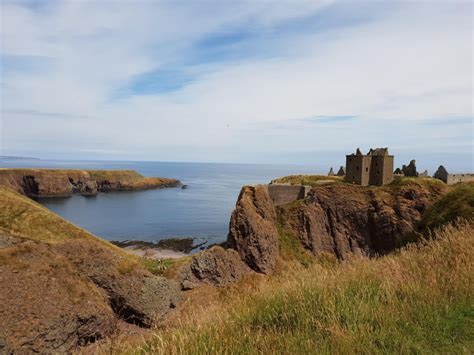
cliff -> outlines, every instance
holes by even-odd
[[[270,274],[275,270],[277,261],[285,252],[305,259],[309,255],[331,254],[341,260],[355,257],[370,257],[386,254],[404,245],[409,241],[416,240],[432,226],[438,227],[461,216],[467,219],[474,218],[474,185],[462,185],[452,188],[434,179],[409,179],[398,181],[384,187],[365,187],[338,182],[322,184],[317,178],[316,182],[303,199],[284,204],[273,204],[266,185],[243,187],[231,218],[227,244],[238,252],[242,259],[250,268],[259,273]],[[447,216],[440,221],[432,216]],[[307,183],[312,180],[305,178]]]
[[[86,195],[94,195],[100,192],[127,190],[138,190],[156,188],[174,187],[182,185],[179,180],[164,178],[144,177],[138,173],[132,170],[76,170],[42,169],[0,169],[0,184],[30,197],[43,197],[70,196],[76,193]]]
[[[180,288],[177,282],[153,275],[146,269],[143,261],[73,225],[35,202],[0,185],[0,353],[20,352],[65,353],[118,332],[125,327],[150,327],[159,323],[178,304],[180,297]]]

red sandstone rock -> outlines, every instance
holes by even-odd
[[[275,210],[267,191],[266,186],[260,185],[256,186],[244,186],[241,191],[235,209],[232,214],[230,222],[228,240],[229,245],[237,251],[242,259],[250,268],[259,273],[270,274],[274,271],[279,249]]]

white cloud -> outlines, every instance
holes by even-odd
[[[291,2],[234,2],[225,6],[209,2],[178,3],[134,2],[97,2],[70,1],[38,11],[10,4],[2,8],[2,54],[49,57],[52,64],[45,70],[33,72],[5,72],[2,78],[2,107],[6,110],[26,110],[42,112],[65,113],[63,122],[42,115],[2,113],[3,136],[0,147],[6,151],[51,152],[58,150],[71,153],[71,157],[84,157],[89,152],[102,152],[104,157],[117,157],[114,152],[128,152],[127,158],[167,160],[260,160],[263,156],[278,162],[278,152],[298,152],[327,150],[328,146],[337,151],[352,150],[353,146],[390,145],[399,150],[411,146],[420,154],[433,150],[450,149],[454,141],[464,149],[472,149],[472,132],[466,132],[465,125],[431,126],[419,123],[435,118],[472,117],[472,19],[470,3],[403,2],[388,11],[381,11],[379,6],[370,19],[353,24],[335,23],[323,30],[310,29],[271,33],[280,25],[296,21],[310,14],[325,15],[329,5],[325,2],[301,2],[297,7]],[[113,96],[136,76],[176,62],[182,65],[197,40],[209,33],[246,28],[266,36],[256,40],[262,54],[271,46],[271,55],[249,56],[237,61],[197,63],[206,70],[178,91],[143,95]],[[278,123],[314,116],[356,115],[358,120],[334,124],[296,125],[290,130],[277,130]],[[88,120],[77,119],[77,115],[92,117]]]

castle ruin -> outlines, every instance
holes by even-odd
[[[469,182],[474,181],[474,174],[470,173],[463,173],[451,174],[445,169],[443,165],[440,165],[439,167],[433,176],[435,178],[439,179],[443,181],[447,184],[450,185],[462,182]]]
[[[388,148],[381,148],[371,149],[365,156],[357,147],[356,154],[346,155],[346,173],[345,178],[348,182],[364,186],[372,185],[381,186],[390,183],[393,179],[394,155],[389,155]]]

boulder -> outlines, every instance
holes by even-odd
[[[244,275],[251,271],[242,260],[236,250],[230,249],[225,249],[219,246],[215,246],[210,249],[199,253],[193,256],[192,260],[183,270],[181,274],[181,289],[188,290],[195,288],[200,283],[206,283],[221,287],[225,287],[240,280]]]

